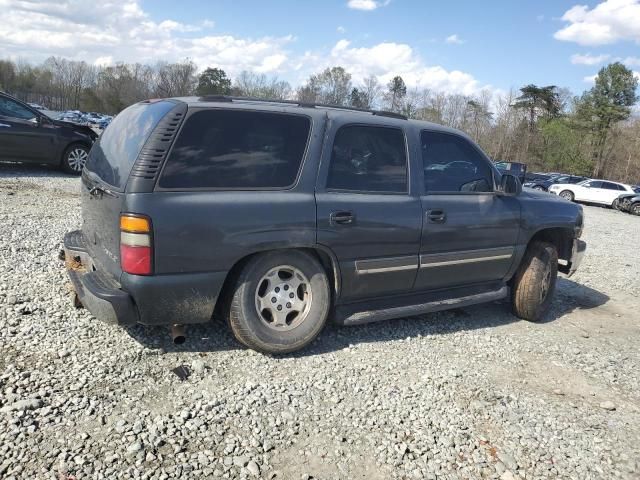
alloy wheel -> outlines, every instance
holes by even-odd
[[[290,330],[300,325],[308,315],[312,300],[312,296],[309,279],[297,268],[283,265],[273,268],[266,273],[258,283],[255,294],[255,306],[261,321],[270,328],[280,331]]]
[[[76,147],[70,151],[67,158],[67,162],[69,166],[73,171],[77,172],[81,172],[86,163],[88,156],[86,149],[80,147]]]

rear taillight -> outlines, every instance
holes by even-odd
[[[122,214],[120,217],[120,247],[121,267],[123,271],[130,274],[143,275],[151,275],[153,272],[153,256],[152,233],[151,220],[145,216],[133,214]]]

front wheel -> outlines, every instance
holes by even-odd
[[[569,190],[562,190],[564,191],[560,192],[559,196],[569,201],[573,201],[575,197],[574,196],[573,192],[572,192]]]
[[[534,242],[529,246],[514,278],[514,284],[512,290],[512,305],[514,314],[520,318],[531,321],[540,321],[549,309],[556,285],[558,262],[558,252],[553,244],[545,242]]]
[[[68,173],[75,175],[80,175],[87,161],[89,152],[89,148],[80,144],[75,144],[68,147],[64,152],[61,165],[63,170]]]
[[[640,203],[635,203],[637,204],[632,205],[630,209],[630,211],[632,214],[640,216]]]
[[[534,190],[541,191],[546,191],[546,190],[543,186],[537,185],[533,187]]]
[[[324,269],[317,259],[311,255],[297,250],[272,252],[254,256],[242,269],[236,281],[229,304],[229,324],[236,339],[241,343],[255,350],[268,353],[287,353],[301,349],[315,339],[326,323],[330,302],[329,282]]]

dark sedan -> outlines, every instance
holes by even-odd
[[[58,166],[68,173],[79,175],[83,168],[93,143],[98,136],[91,128],[53,119],[25,103],[15,98],[0,92],[0,161],[14,161],[54,165]]]
[[[554,184],[576,184],[583,181],[587,179],[586,177],[569,175],[553,175],[545,179],[537,179],[528,181],[524,183],[524,186],[527,187],[542,191],[548,191],[549,187]]]

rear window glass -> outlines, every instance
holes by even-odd
[[[159,182],[160,187],[174,189],[192,188],[235,189],[283,188],[292,186],[296,181],[308,140],[310,128],[310,119],[304,116],[264,112],[221,110],[202,110],[192,114],[186,121],[168,159]]]
[[[172,102],[163,101],[152,103],[138,103],[127,108],[117,115],[104,131],[91,150],[86,168],[97,175],[103,181],[119,190],[123,190],[135,161],[150,134],[159,122],[176,104]]]

